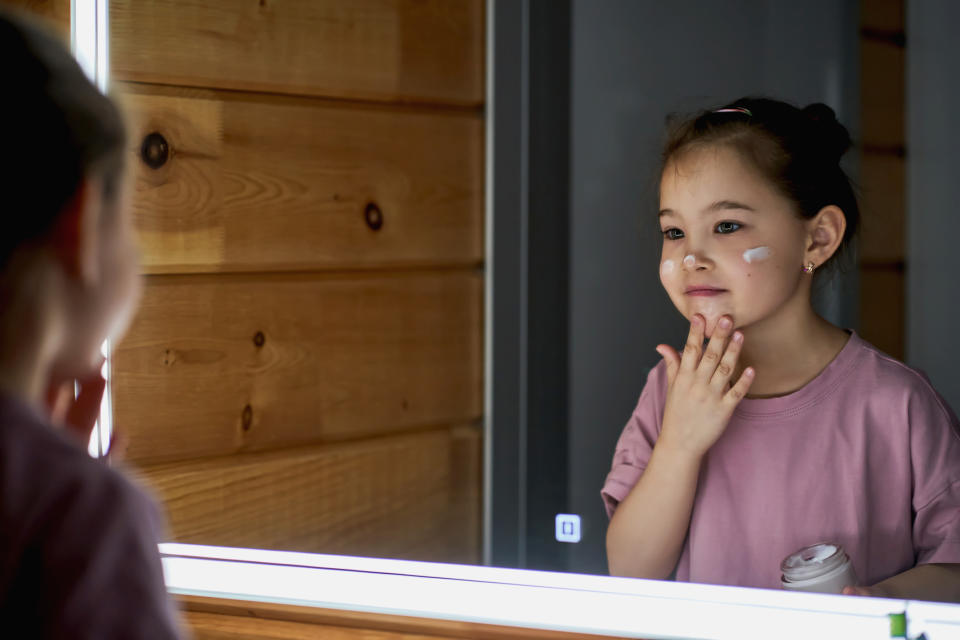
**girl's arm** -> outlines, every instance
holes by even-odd
[[[844,589],[844,594],[904,599],[925,600],[960,603],[960,564],[935,563],[933,564],[923,564],[887,579],[870,587],[848,587]]]
[[[610,575],[655,579],[664,579],[670,576],[678,561],[689,524],[701,462],[700,458],[658,444],[654,449],[647,467],[634,488],[613,514],[606,536],[606,546]]]
[[[673,571],[681,553],[689,524],[701,462],[709,449],[724,431],[736,406],[745,395],[753,379],[753,369],[747,368],[734,386],[729,385],[743,342],[743,335],[736,331],[728,342],[732,328],[732,318],[722,317],[707,347],[703,350],[705,320],[696,314],[691,321],[691,327],[682,358],[668,345],[660,345],[657,350],[666,360],[668,387],[662,428],[648,464],[636,485],[618,507],[611,520],[606,539],[610,574],[655,579],[667,578]]]

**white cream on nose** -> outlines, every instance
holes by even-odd
[[[683,265],[689,268],[695,266],[696,260],[695,255],[689,254],[683,258]]]

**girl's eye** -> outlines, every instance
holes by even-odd
[[[716,228],[717,233],[726,234],[734,232],[740,229],[741,227],[740,223],[726,221],[718,224]]]
[[[669,228],[662,232],[664,236],[667,240],[675,240],[679,239],[683,237],[683,232],[678,229],[674,228]]]

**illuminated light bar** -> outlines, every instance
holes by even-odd
[[[71,51],[86,75],[105,94],[108,90],[109,72],[109,45],[108,0],[71,0],[71,16],[70,35]],[[91,435],[87,450],[92,457],[106,456],[112,433],[112,406],[109,373],[109,364],[105,362],[102,373],[107,382],[101,406],[100,417]],[[102,345],[101,351],[105,358],[109,358],[110,350],[109,341]]]
[[[161,544],[161,550],[168,589],[177,594],[299,605],[344,610],[626,637],[727,639],[734,640],[803,637],[830,638],[890,638],[890,615],[907,613],[911,638],[925,631],[929,640],[960,637],[960,606],[896,600],[801,593],[500,568],[179,544]]]

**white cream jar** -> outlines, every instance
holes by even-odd
[[[826,593],[841,593],[844,586],[857,586],[857,578],[850,559],[840,544],[820,543],[800,549],[786,557],[781,564],[782,580],[783,588],[787,590]]]

